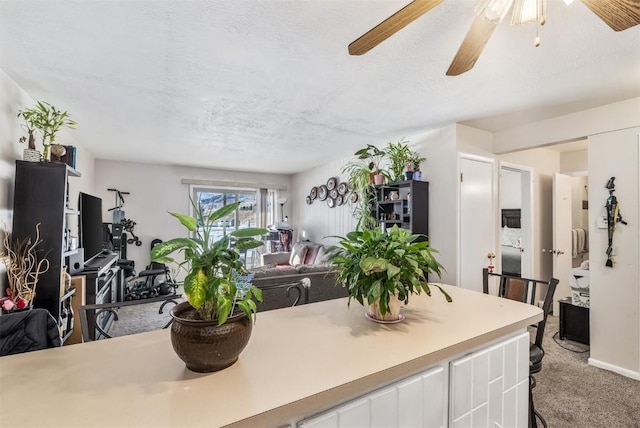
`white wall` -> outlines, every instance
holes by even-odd
[[[589,136],[637,126],[640,115],[640,97],[630,99],[582,111],[496,132],[493,136],[493,151],[498,154],[563,142],[576,141]]]
[[[417,150],[427,159],[421,167],[423,180],[429,182],[429,225],[430,245],[441,253],[436,257],[446,270],[442,275],[442,282],[450,284],[457,284],[457,252],[459,237],[459,188],[458,184],[459,176],[458,153],[456,143],[456,125],[453,124],[420,136],[416,141],[419,148]]]
[[[560,153],[560,173],[568,173],[583,172],[587,170],[588,166],[588,150],[578,150],[576,151],[564,152]]]
[[[591,343],[590,364],[613,370],[640,380],[640,204],[640,127],[609,133],[589,137],[589,220],[591,241],[590,254],[590,292],[591,306],[590,313]],[[613,245],[616,250],[615,263],[612,268],[605,266],[608,237],[607,229],[596,229],[596,217],[607,214],[604,205],[609,194],[605,186],[611,176],[616,176],[615,185],[620,211],[628,225],[618,224],[613,235]]]
[[[142,270],[149,262],[150,242],[156,238],[166,240],[187,235],[186,231],[177,219],[168,214],[168,212],[189,213],[190,206],[189,197],[189,185],[180,183],[182,179],[213,180],[254,183],[259,187],[265,183],[290,186],[290,175],[265,174],[163,165],[145,164],[97,159],[95,163],[95,185],[93,195],[103,199],[103,222],[112,222],[112,214],[106,211],[115,205],[115,193],[106,189],[111,188],[131,193],[125,196],[124,210],[126,218],[136,221],[134,232],[142,242],[142,246],[128,245],[127,258],[135,261],[137,271]],[[289,217],[295,226],[296,219]],[[287,192],[282,192],[282,196],[288,196]]]
[[[4,229],[4,224],[10,230],[12,226],[13,205],[15,178],[15,160],[22,160],[22,150],[28,145],[19,143],[20,137],[27,136],[23,126],[24,120],[17,117],[18,111],[25,108],[32,108],[35,104],[35,100],[13,81],[4,71],[0,70],[0,92],[2,101],[0,105],[0,155],[0,228]],[[75,178],[69,181],[70,187],[70,201],[77,201],[79,191],[91,191],[93,184],[93,155],[86,150],[82,146],[73,136],[73,131],[62,130],[57,139],[60,144],[77,146],[77,170],[82,174],[82,178]],[[4,266],[0,262],[0,289],[4,291],[5,271]],[[77,235],[77,219],[69,216],[70,227],[73,234]],[[79,121],[78,126],[82,126],[81,116],[70,111],[74,119]],[[42,143],[36,142],[36,148],[42,152]],[[55,100],[43,100],[53,102]]]
[[[314,200],[312,204],[307,204],[306,199],[312,187],[317,187],[326,183],[329,178],[336,177],[339,183],[345,181],[347,177],[343,176],[341,172],[342,167],[355,158],[351,156],[346,158],[336,160],[296,175],[292,177],[291,199],[293,204],[293,217],[295,221],[294,240],[302,240],[302,232],[305,231],[305,238],[314,242],[319,242],[330,245],[337,241],[329,236],[343,236],[355,229],[357,221],[353,215],[353,209],[350,203],[345,203],[341,206],[329,207],[326,201]]]

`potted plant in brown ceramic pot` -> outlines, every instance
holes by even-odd
[[[452,302],[451,298],[439,285],[427,282],[427,274],[431,273],[439,276],[443,267],[433,256],[438,252],[425,240],[419,240],[421,235],[413,234],[408,230],[394,227],[385,231],[378,227],[350,232],[346,237],[337,237],[341,240],[330,251],[330,262],[339,282],[347,288],[349,293],[349,303],[353,298],[363,305],[370,305],[366,316],[373,321],[388,322],[397,322],[403,319],[400,310],[401,302],[408,303],[411,295],[425,293],[430,296],[432,286],[440,289],[447,301]]]
[[[178,264],[188,272],[184,281],[184,290],[188,301],[178,305],[170,310],[173,321],[171,328],[171,340],[175,351],[189,369],[198,372],[210,372],[223,369],[235,363],[249,340],[257,308],[254,300],[262,301],[262,292],[251,284],[252,276],[246,273],[238,251],[256,248],[264,244],[255,237],[268,233],[267,229],[257,228],[238,229],[216,240],[211,234],[217,221],[233,213],[238,208],[239,203],[230,204],[208,214],[204,212],[202,205],[192,202],[195,217],[171,212],[194,237],[176,238],[156,245],[151,251],[151,261],[165,263],[177,262],[168,256],[175,252],[184,252],[184,261]]]

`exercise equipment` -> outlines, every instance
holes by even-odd
[[[161,263],[151,262],[147,267],[136,276],[128,281],[125,287],[125,292],[124,301],[133,300],[148,299],[166,295],[168,299],[176,295],[176,291],[180,284],[171,277],[170,269],[166,265]],[[163,241],[155,238],[151,243],[151,248]]]

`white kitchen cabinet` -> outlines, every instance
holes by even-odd
[[[474,352],[451,362],[450,369],[450,425],[457,428],[468,427],[528,427],[528,387],[529,333],[522,334],[498,343],[486,349]]]

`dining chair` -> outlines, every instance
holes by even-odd
[[[547,424],[541,414],[535,410],[533,399],[533,389],[536,385],[534,374],[540,372],[544,355],[543,340],[547,319],[553,304],[553,297],[559,280],[555,278],[548,280],[538,280],[491,272],[487,268],[483,268],[483,293],[492,294],[502,298],[506,298],[534,305],[538,302],[542,301],[543,318],[538,324],[533,326],[536,330],[535,339],[530,345],[529,360],[529,407],[530,411],[529,426],[536,428],[538,418],[542,424],[546,428]],[[491,277],[498,278],[497,284],[489,282]]]

